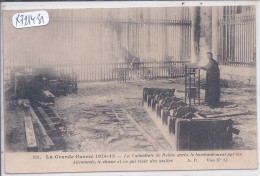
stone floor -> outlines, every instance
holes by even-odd
[[[78,94],[70,94],[67,96],[61,96],[56,98],[55,107],[64,122],[65,128],[64,138],[65,144],[65,151],[79,152],[126,151],[153,151],[172,150],[171,146],[167,141],[161,131],[142,106],[142,91],[143,87],[171,88],[175,88],[177,97],[184,98],[184,88],[181,80],[152,80],[148,81],[137,81],[122,83],[117,82],[89,83],[79,83],[79,90]],[[201,105],[194,105],[199,111],[211,117],[220,116],[234,120],[234,127],[240,130],[240,135],[233,135],[233,140],[232,149],[257,149],[257,125],[256,86],[233,83],[229,83],[229,88],[221,88],[221,106],[218,108],[211,109],[203,103],[204,91],[201,91],[201,97],[202,101]],[[23,111],[14,101],[5,100],[5,146],[7,151],[26,151],[26,145],[23,121]]]

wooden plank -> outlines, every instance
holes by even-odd
[[[27,144],[27,148],[30,149],[36,149],[38,148],[35,135],[33,125],[31,119],[31,117],[27,116],[25,116],[24,119],[25,130],[26,134]]]
[[[49,105],[49,109],[52,110],[53,114],[55,114],[56,117],[60,119],[61,119],[61,118],[57,112],[54,107],[50,106]]]
[[[51,92],[47,91],[43,91],[43,94],[47,97],[55,98],[55,97]]]
[[[249,111],[245,112],[230,113],[216,115],[214,114],[210,115],[206,115],[207,118],[214,118],[227,117],[231,117],[245,115],[251,115],[253,114]]]
[[[33,118],[37,123],[37,124],[39,127],[40,132],[42,133],[43,137],[46,142],[47,147],[50,147],[54,145],[53,141],[51,139],[48,135],[45,129],[40,121],[38,117],[35,113],[31,106],[30,105],[29,110],[32,116],[32,120]]]
[[[52,122],[54,126],[59,125],[60,125],[60,122]],[[43,126],[50,126],[48,124],[44,124]],[[51,119],[50,118],[50,120],[51,120]]]
[[[54,131],[55,130],[57,129],[55,128],[53,123],[46,113],[45,113],[41,107],[37,107],[38,110],[41,114],[47,123],[50,129]]]

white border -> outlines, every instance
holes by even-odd
[[[0,56],[1,57],[0,62],[1,71],[0,72],[0,94],[1,92],[0,97],[1,101],[0,108],[1,117],[0,121],[1,127],[0,126],[1,134],[0,138],[1,140],[1,158],[0,162],[1,164],[0,168],[1,172],[1,175],[5,175],[3,174],[4,166],[4,152],[3,154],[4,148],[4,126],[3,105],[3,72],[3,36],[2,32],[3,28],[2,15],[2,6],[0,6],[0,47],[1,51]]]
[[[58,9],[85,8],[121,8],[142,7],[160,7],[181,6],[217,6],[238,5],[259,5],[260,3],[259,1],[204,1],[102,1],[94,2],[96,1],[82,2],[77,2],[73,1],[75,2],[3,2],[2,5],[2,9],[5,10],[19,10],[40,9],[55,9],[60,8]]]
[[[87,8],[117,8],[146,7],[153,7],[188,6],[214,6],[237,5],[256,5],[256,29],[257,33],[256,37],[257,55],[257,96],[260,97],[260,85],[259,87],[260,79],[260,72],[258,69],[260,65],[260,62],[258,62],[260,49],[259,45],[260,43],[260,37],[259,33],[260,27],[260,1],[216,1],[218,2],[212,1],[159,1],[160,2],[152,1],[126,1],[96,2],[92,1],[90,2],[6,2],[2,3],[0,8],[4,10],[18,10],[41,9],[54,9]],[[193,171],[177,171],[135,172],[115,172],[83,173],[70,173],[48,174],[30,174],[32,176],[37,175],[39,176],[52,175],[71,176],[69,175],[84,176],[105,176],[109,175],[131,176],[135,175],[150,176],[158,176],[156,175],[165,176],[208,176],[206,175],[215,176],[256,176],[260,175],[259,170],[215,170]],[[1,118],[1,175],[8,175],[27,176],[28,174],[4,174],[4,155],[2,155],[4,150],[4,135],[3,118]],[[3,75],[3,47],[2,22],[2,18],[1,19],[1,61],[1,75]],[[3,81],[1,78],[1,117],[3,117]],[[259,133],[259,120],[260,100],[257,98],[258,109],[257,107],[258,135]],[[259,134],[258,136],[258,147],[260,141]],[[260,157],[260,153],[258,151],[258,161]],[[260,166],[259,161],[258,163],[258,169]],[[2,11],[0,16],[2,17]]]

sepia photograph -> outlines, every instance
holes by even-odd
[[[172,157],[171,153],[182,151],[230,151],[257,150],[257,115],[256,72],[256,5],[233,5],[231,6],[206,6],[160,7],[110,8],[55,9],[36,10],[3,10],[3,63],[4,153],[11,153],[55,153],[59,153],[57,157],[64,159],[67,152],[106,152],[105,157],[112,158],[118,155],[109,155],[110,152],[163,152],[168,157]],[[131,154],[131,157],[150,157],[149,154]],[[159,162],[171,162],[166,159]],[[257,158],[253,163],[257,165]],[[76,158],[82,158],[80,154]]]

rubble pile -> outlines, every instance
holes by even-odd
[[[11,87],[14,92],[15,98],[29,99],[33,103],[35,103],[47,101],[47,102],[52,101],[53,97],[62,95],[66,95],[70,93],[78,93],[77,80],[77,76],[74,74],[65,74],[61,72],[56,71],[51,67],[35,67],[29,71],[24,70],[21,68],[13,69],[11,73]]]
[[[21,69],[14,69],[11,74],[11,89],[14,93],[15,98],[24,106],[24,111],[28,115],[24,117],[25,131],[27,143],[27,151],[55,151],[64,149],[63,134],[66,130],[63,120],[56,111],[54,107],[56,97],[62,95],[66,95],[70,93],[78,93],[77,80],[77,76],[74,74],[64,74],[64,73],[55,71],[52,67],[36,67],[28,71]]]

